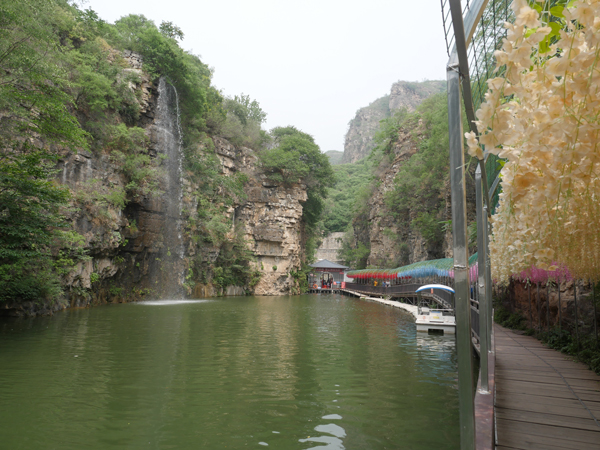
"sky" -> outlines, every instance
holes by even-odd
[[[128,14],[142,14],[159,25],[163,21],[170,21],[182,29],[185,37],[180,43],[182,48],[199,56],[204,63],[214,69],[213,84],[227,96],[245,94],[256,100],[267,114],[265,128],[292,125],[313,136],[322,151],[342,150],[349,121],[353,118],[357,110],[389,92],[392,84],[398,80],[413,81],[445,79],[445,67],[447,60],[439,0],[371,0],[367,1],[347,0],[203,0],[81,0],[80,5],[83,9],[92,8],[104,20],[111,23]]]

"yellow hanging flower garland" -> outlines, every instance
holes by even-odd
[[[470,154],[481,159],[483,155],[479,143],[487,151],[506,160],[501,172],[503,190],[493,222],[493,231],[490,245],[493,278],[505,282],[511,275],[533,266],[552,269],[555,261],[565,264],[574,277],[600,281],[600,69],[600,0],[577,0],[570,8],[550,7],[545,3],[532,7],[524,0],[515,0],[513,4],[516,19],[514,24],[505,24],[507,35],[501,50],[496,52],[497,70],[504,67],[504,76],[489,79],[485,102],[477,112],[478,141],[474,133],[465,133]],[[562,22],[549,21],[551,15]]]

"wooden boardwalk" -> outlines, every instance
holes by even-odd
[[[571,360],[568,356],[546,347],[533,337],[523,336],[494,324],[496,356],[496,414],[497,450],[519,449],[536,450],[571,449],[586,450],[591,449],[600,450],[600,378],[582,364]]]

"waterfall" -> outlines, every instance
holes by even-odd
[[[183,284],[184,278],[184,245],[182,233],[182,178],[183,170],[182,133],[180,123],[179,101],[177,91],[174,86],[168,84],[162,76],[159,81],[156,125],[157,133],[158,153],[164,155],[165,181],[163,200],[165,215],[163,234],[164,247],[161,256],[161,270],[164,275],[156,278],[162,280],[157,290],[162,292],[164,296],[171,298],[181,298],[184,294]]]

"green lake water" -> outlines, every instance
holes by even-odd
[[[60,312],[53,316],[24,320],[0,319],[0,449],[68,450],[73,449],[298,449],[459,449],[457,367],[454,337],[417,335],[413,318],[401,310],[336,294],[277,297],[238,297],[181,303],[165,301],[112,305]]]

